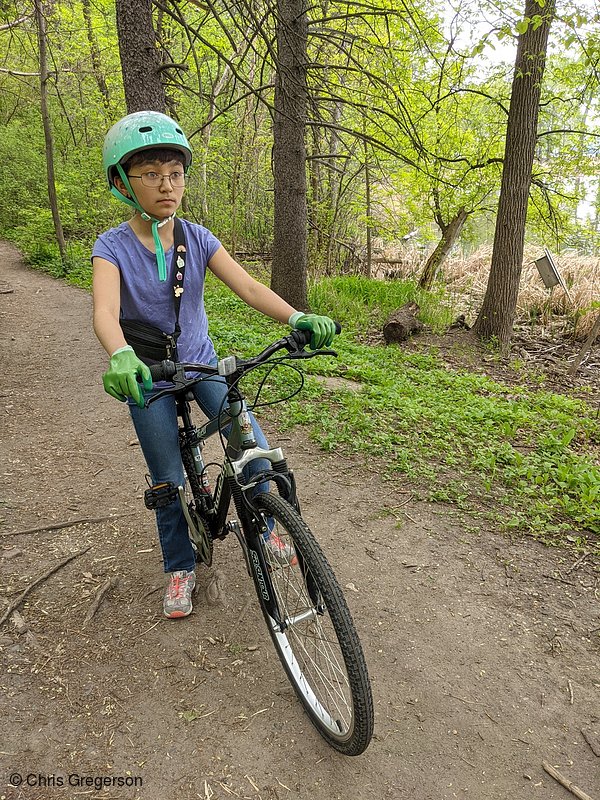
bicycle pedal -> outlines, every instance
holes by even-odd
[[[169,505],[178,498],[178,488],[173,482],[162,482],[152,486],[144,492],[144,500],[146,508],[153,510]]]

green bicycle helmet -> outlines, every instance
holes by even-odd
[[[154,148],[164,148],[176,150],[183,155],[184,170],[187,174],[192,161],[192,151],[185,135],[177,122],[166,115],[156,111],[141,111],[127,115],[114,124],[106,134],[103,149],[103,168],[111,192],[116,198],[139,211],[144,219],[152,220],[152,233],[155,244],[159,276],[160,281],[166,280],[166,267],[163,247],[158,234],[158,227],[171,219],[161,220],[151,218],[140,205],[122,165],[135,153]],[[118,190],[114,182],[116,175],[120,177],[129,192],[129,197]]]

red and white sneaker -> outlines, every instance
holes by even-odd
[[[265,546],[271,566],[296,566],[298,563],[296,552],[293,546],[284,542],[274,531],[271,531],[268,536],[264,541]]]
[[[192,593],[195,586],[195,573],[192,571],[181,570],[170,573],[170,577],[165,594],[163,604],[164,615],[168,618],[179,618],[188,616],[192,611]]]

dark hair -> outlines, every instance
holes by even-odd
[[[150,148],[135,153],[121,165],[127,174],[131,168],[149,163],[156,162],[163,164],[173,161],[178,161],[185,167],[185,159],[183,153],[177,149],[163,148]]]

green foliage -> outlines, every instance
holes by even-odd
[[[508,386],[478,374],[451,370],[433,353],[410,353],[398,347],[369,346],[356,342],[348,325],[334,343],[340,359],[315,359],[304,363],[308,381],[301,396],[275,408],[280,426],[304,425],[321,448],[331,452],[360,455],[390,477],[406,474],[428,499],[455,503],[464,508],[507,508],[496,512],[501,523],[512,530],[519,529],[552,543],[575,536],[583,542],[587,532],[600,534],[600,468],[591,455],[600,443],[600,425],[591,407],[581,400],[521,386]],[[207,294],[211,333],[220,353],[254,354],[281,332],[281,327],[252,312],[216,281],[210,281]],[[358,296],[363,300],[365,320],[374,318],[380,287],[362,279],[358,282],[336,279],[312,286],[311,303],[315,311],[333,311],[326,304],[331,297],[336,304],[334,316],[348,321],[354,315]],[[299,383],[297,377],[287,369],[270,374],[267,384],[267,400],[286,395]],[[259,385],[256,375],[250,389]]]
[[[356,276],[324,278],[314,283],[309,292],[313,311],[326,313],[339,321],[343,328],[359,334],[365,334],[371,328],[381,329],[391,312],[408,302],[416,302],[420,307],[419,319],[436,331],[442,331],[452,320],[452,308],[446,304],[442,289],[430,292],[419,289],[415,281],[408,280],[378,281]]]
[[[316,272],[343,273],[365,254],[367,225],[378,240],[397,242],[405,233],[418,228],[421,254],[439,237],[439,223],[450,220],[461,206],[471,212],[462,240],[477,243],[489,239],[499,186],[511,73],[486,61],[492,42],[514,34],[516,19],[507,8],[493,33],[469,38],[479,27],[482,12],[463,7],[453,23],[454,42],[450,43],[443,16],[431,4],[411,3],[410,10],[389,0],[380,0],[352,9],[340,6],[310,5],[308,77],[311,92],[310,117],[307,129],[311,262]],[[196,157],[185,208],[190,218],[208,225],[233,251],[268,251],[272,241],[273,178],[271,172],[272,121],[274,16],[259,2],[256,30],[237,3],[220,8],[217,16],[200,2],[183,5],[186,30],[162,10],[156,16],[157,38],[167,57],[182,68],[165,72],[170,108],[190,134]],[[100,149],[105,131],[124,111],[114,3],[102,0],[89,5],[89,28],[82,3],[54,4],[48,8],[49,51],[52,58],[49,91],[59,207],[66,238],[86,239],[124,217],[126,210],[108,195],[100,168]],[[580,33],[577,10],[563,14],[562,46],[554,48],[548,60],[540,126],[542,131],[529,219],[529,236],[551,227],[556,240],[594,249],[598,237],[591,225],[584,229],[574,221],[576,177],[595,174],[595,154],[586,139],[564,129],[595,129],[595,122],[584,116],[597,92],[595,61],[599,45],[592,25]],[[50,245],[54,235],[43,212],[47,207],[45,145],[40,118],[36,30],[31,16],[0,33],[0,49],[5,72],[1,72],[0,156],[11,168],[0,176],[0,235],[30,242],[40,217],[40,238]],[[370,207],[366,201],[368,167]]]

